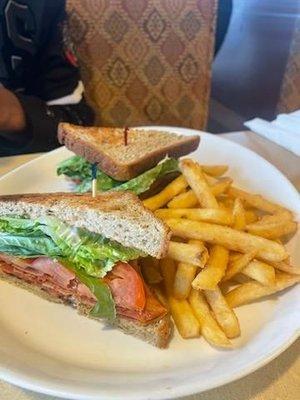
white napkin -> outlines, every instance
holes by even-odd
[[[279,114],[275,120],[271,122],[258,118],[255,118],[246,122],[245,121],[245,125],[254,132],[283,147],[300,156],[300,110],[298,110],[289,114]]]

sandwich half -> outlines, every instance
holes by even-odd
[[[58,140],[77,155],[60,163],[57,169],[58,176],[64,174],[73,180],[77,185],[77,191],[84,192],[91,190],[91,164],[97,164],[97,189],[101,191],[114,190],[123,191],[127,190],[139,195],[150,189],[158,181],[165,184],[172,179],[179,173],[178,158],[197,149],[200,139],[199,135],[186,136],[164,131],[122,128],[83,127],[66,123],[60,123],[58,129]]]
[[[80,314],[101,320],[158,347],[166,348],[171,334],[171,323],[167,310],[159,301],[152,290],[145,283],[139,270],[139,259],[148,255],[159,259],[166,254],[170,236],[168,228],[150,212],[145,209],[137,197],[130,193],[111,192],[94,198],[89,195],[64,193],[12,195],[0,197],[0,278],[6,280],[52,301],[68,304],[77,309]]]

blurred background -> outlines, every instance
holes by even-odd
[[[254,117],[260,117],[271,121],[278,112],[289,112],[300,108],[300,2],[296,0],[219,0],[219,5],[216,40],[217,51],[212,66],[212,83],[208,130],[212,132],[221,132],[243,129],[243,122]]]
[[[289,112],[300,108],[300,0],[200,0],[196,1],[170,0],[131,0],[103,2],[99,0],[68,0],[67,5],[71,38],[75,45],[88,98],[97,115],[97,123],[104,125],[173,125],[204,129],[215,133],[245,129],[243,122],[254,117],[260,117],[271,121],[278,112]]]

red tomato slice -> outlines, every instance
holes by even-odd
[[[146,298],[145,291],[143,281],[141,277],[135,269],[128,263],[118,262],[113,269],[104,279],[111,289],[116,306],[128,309],[142,311],[145,307],[146,302]]]
[[[145,307],[142,311],[134,310],[130,310],[119,307],[117,309],[118,314],[137,320],[143,324],[147,324],[159,317],[161,317],[167,314],[167,310],[158,300],[149,288],[145,285],[146,297],[146,303]]]

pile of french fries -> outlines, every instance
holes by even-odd
[[[146,281],[154,287],[159,298],[169,309],[180,335],[184,338],[195,338],[201,335],[212,345],[219,347],[231,347],[230,339],[237,337],[241,334],[240,326],[234,308],[280,291],[300,281],[300,267],[291,265],[284,244],[297,230],[297,225],[290,211],[258,195],[249,193],[232,186],[234,180],[223,176],[229,168],[224,165],[201,165],[190,159],[182,159],[180,163],[181,175],[174,180],[159,193],[145,200],[143,205],[151,210],[169,226],[173,235],[171,240],[167,257],[159,262],[149,257],[143,260],[142,269]]]

